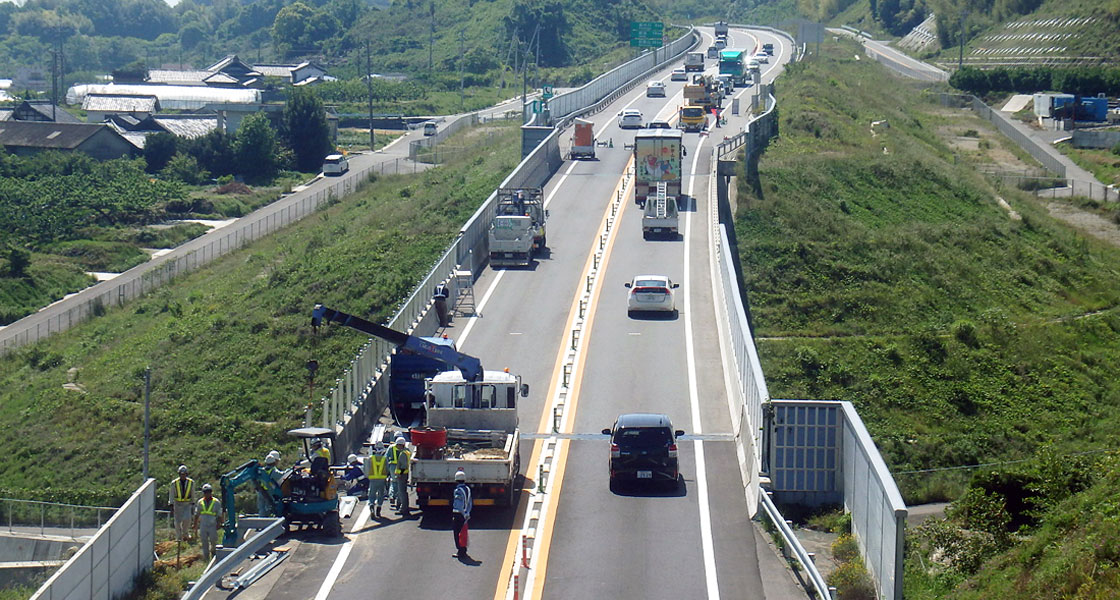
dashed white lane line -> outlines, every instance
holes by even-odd
[[[703,431],[700,411],[691,302],[692,297],[690,247],[692,216],[695,211],[695,206],[693,211],[687,212],[685,217],[683,282],[685,289],[684,307],[686,360],[693,433],[700,435]],[[715,560],[709,497],[706,475],[706,465],[703,442],[696,439],[695,443],[696,483],[703,559],[707,596],[708,600],[716,600],[720,598]],[[689,198],[693,198],[693,191],[699,158],[704,141],[711,138],[702,138],[696,148],[690,173],[687,193]]]

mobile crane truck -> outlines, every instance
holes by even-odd
[[[416,489],[418,504],[422,510],[432,506],[449,506],[456,483],[453,475],[461,468],[466,474],[466,482],[471,488],[475,505],[513,506],[516,502],[520,467],[520,435],[517,408],[518,397],[528,396],[528,385],[507,371],[485,371],[478,359],[460,352],[451,346],[433,344],[426,340],[317,304],[312,313],[312,324],[316,329],[324,322],[335,322],[391,342],[401,349],[440,360],[455,369],[440,373],[425,382],[426,426],[410,428],[410,436],[415,449],[410,465],[411,479]]]

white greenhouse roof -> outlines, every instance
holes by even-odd
[[[65,101],[69,104],[81,104],[87,94],[114,94],[147,95],[155,96],[163,109],[191,110],[201,108],[211,103],[225,103],[248,104],[261,102],[260,90],[253,89],[216,88],[200,86],[152,85],[142,84],[82,84],[72,86],[67,92]]]

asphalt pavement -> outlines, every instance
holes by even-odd
[[[607,480],[608,440],[591,435],[562,442],[563,458],[547,483],[556,500],[540,519],[535,588],[521,588],[519,597],[770,598],[805,598],[750,516],[732,441],[685,441],[680,443],[681,486],[666,490],[610,489]],[[644,241],[631,190],[618,216],[614,240],[606,254],[584,337],[585,359],[576,373],[567,424],[573,433],[593,434],[610,425],[619,413],[639,410],[668,413],[677,427],[691,433],[730,433],[732,428],[714,313],[708,250],[708,177],[712,135],[687,133],[683,191],[692,195],[681,215],[682,236],[675,240]],[[547,433],[549,393],[557,384],[562,350],[570,341],[569,320],[584,281],[583,270],[598,244],[599,230],[631,154],[625,147],[635,133],[617,129],[615,115],[624,108],[639,108],[647,119],[671,117],[682,102],[683,83],[667,81],[672,65],[656,75],[668,84],[668,98],[646,99],[642,85],[590,119],[600,140],[612,140],[613,148],[598,148],[596,160],[566,162],[545,186],[549,251],[528,268],[486,269],[474,286],[480,317],[458,317],[445,332],[466,352],[480,358],[487,369],[508,368],[532,388],[519,405],[522,431]],[[331,541],[300,533],[292,557],[237,597],[247,599],[413,597],[507,598],[510,561],[516,561],[523,516],[540,474],[530,459],[543,440],[522,440],[524,489],[518,511],[478,506],[470,523],[470,560],[455,559],[448,514],[438,509],[404,518],[386,510],[388,518],[374,522],[365,510],[344,522],[345,539]],[[623,284],[639,272],[663,273],[680,282],[675,318],[629,318]],[[779,54],[766,68],[766,81],[775,75],[793,50],[784,41],[767,35]],[[713,134],[719,140],[742,129],[744,114]],[[738,45],[754,48],[757,41],[745,32],[732,33]]]

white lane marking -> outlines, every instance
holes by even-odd
[[[340,574],[345,562],[350,554],[354,543],[354,534],[364,528],[370,515],[369,506],[367,502],[352,527],[350,532],[352,537],[343,545],[335,559],[333,564],[315,596],[314,600],[326,600],[329,596],[332,590],[333,586]]]
[[[505,270],[499,270],[497,274],[484,294],[475,309],[476,314],[471,316],[461,335],[456,338],[456,345],[461,350],[464,346],[467,338],[472,330],[489,299],[493,294],[502,278],[506,272]]]
[[[684,306],[686,357],[693,434],[702,434],[702,427],[700,411],[691,305],[692,288],[690,284],[690,244],[692,216],[696,209],[693,193],[698,161],[704,142],[711,138],[705,137],[700,140],[696,147],[690,173],[687,194],[694,204],[692,211],[687,212],[685,221],[683,283],[685,290]],[[714,548],[703,442],[695,440],[697,501],[699,506],[702,549],[708,600],[716,600],[720,598],[714,552]]]

